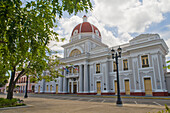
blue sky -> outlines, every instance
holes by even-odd
[[[58,42],[60,43],[52,42],[49,45],[52,50],[56,50],[60,52],[59,56],[63,57],[63,49],[61,45],[68,43],[70,38],[71,33],[74,27],[78,24],[82,22],[82,17],[83,15],[87,15],[88,19],[88,21],[94,25],[100,30],[102,37],[102,42],[106,44],[111,47],[111,46],[120,45],[118,44],[128,43],[129,40],[141,34],[146,33],[157,33],[161,36],[160,37],[164,39],[169,48],[170,48],[170,0],[106,0],[92,0],[93,6],[93,11],[89,11],[87,14],[84,12],[79,13],[76,15],[69,15],[69,14],[65,12],[62,18],[63,19],[58,19],[58,28],[53,29],[58,33],[60,38],[64,37],[67,39],[63,42]],[[170,59],[170,52],[167,56],[167,59]],[[52,45],[57,44],[57,47]]]

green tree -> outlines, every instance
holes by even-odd
[[[50,74],[52,76],[49,78],[54,78],[61,75],[57,72],[54,72],[51,65],[49,65],[50,59],[48,55],[50,54],[50,49],[46,46],[49,44],[50,40],[54,40],[59,41],[58,34],[52,30],[56,26],[56,17],[62,18],[64,10],[70,14],[77,14],[77,13],[85,10],[86,12],[90,9],[92,9],[92,6],[90,0],[34,0],[23,4],[21,0],[1,0],[0,3],[0,42],[1,40],[0,47],[0,66],[3,70],[0,76],[4,76],[10,70],[10,81],[8,90],[7,99],[13,99],[13,92],[15,85],[19,78],[26,74],[30,74],[39,79],[40,81],[43,77],[42,76],[43,70],[52,70]],[[55,63],[60,63],[56,59]],[[17,75],[16,72],[21,72]]]
[[[170,69],[170,60],[165,63],[169,64],[165,67],[164,68]]]
[[[9,76],[5,75],[7,74],[5,73],[9,71],[5,69],[7,68],[4,68],[8,66],[4,65],[1,64],[3,64],[2,60],[2,56],[0,56],[0,87],[3,87],[8,81]],[[1,54],[0,53],[0,55],[1,55]]]

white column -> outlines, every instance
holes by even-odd
[[[82,93],[82,86],[83,80],[82,75],[83,77],[82,73],[83,69],[82,71],[82,65],[79,65],[79,70],[80,68],[79,73],[79,93]]]
[[[63,93],[67,93],[67,81],[66,74],[66,70],[64,70],[64,74],[63,83]]]
[[[71,75],[75,74],[73,72],[73,68],[72,66],[72,71]]]
[[[106,89],[108,93],[110,91],[109,84],[109,61],[106,61],[106,73],[105,71],[106,75]]]
[[[79,88],[79,84],[78,86],[79,82],[77,80],[77,94],[79,90],[78,91]]]
[[[84,64],[84,93],[88,93],[88,65],[86,64]]]
[[[59,89],[59,93],[61,93],[63,90],[63,84],[62,77],[59,77],[59,87],[58,85]]]
[[[73,93],[73,81],[71,81],[71,93]]]

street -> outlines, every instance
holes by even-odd
[[[28,94],[29,97],[34,97],[45,98],[49,98],[63,100],[69,100],[84,101],[91,102],[108,103],[116,103],[117,98],[115,97],[117,96],[110,96],[110,97],[109,99],[108,95],[106,99],[105,96],[101,97],[102,96],[99,96],[95,95],[97,96],[83,95],[84,96],[78,95],[78,96],[74,94],[61,95],[53,94]],[[151,105],[164,106],[166,103],[169,107],[170,106],[170,97],[168,97],[169,99],[138,99],[134,98],[131,96],[130,95],[128,99],[128,97],[124,98],[122,96],[122,100],[123,104],[142,104]],[[24,93],[19,93],[21,94],[14,94],[17,96],[24,96]],[[163,97],[166,98],[167,98],[167,97]]]
[[[47,94],[28,94],[28,98],[24,98],[24,94],[16,94],[15,93],[14,98],[18,98],[23,99],[26,106],[20,107],[10,108],[0,108],[0,113],[148,113],[148,112],[152,113],[156,113],[159,111],[165,110],[165,108],[161,102],[163,103],[164,102],[168,103],[168,100],[163,101],[152,99],[146,100],[148,99],[122,99],[123,101],[123,106],[116,106],[115,101],[116,103],[116,98],[102,98],[98,96],[87,96],[67,95]],[[0,93],[0,97],[6,97],[6,95]]]

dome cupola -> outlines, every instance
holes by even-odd
[[[97,38],[101,41],[101,36],[100,32],[97,27],[87,21],[87,17],[85,14],[83,17],[83,22],[77,25],[73,30],[71,36],[71,40],[72,42],[75,38],[78,39],[76,38],[80,39],[84,37],[88,37]]]

